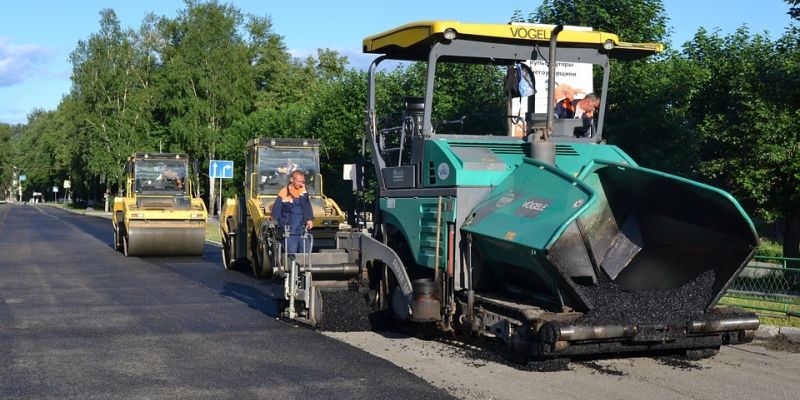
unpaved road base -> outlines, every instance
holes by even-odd
[[[329,333],[324,334],[364,350],[393,363],[460,398],[467,399],[598,399],[607,398],[640,400],[677,399],[796,399],[800,390],[800,354],[770,350],[761,342],[745,345],[723,347],[719,354],[709,359],[693,361],[673,357],[605,359],[570,363],[568,371],[550,372],[535,372],[520,370],[506,364],[477,357],[470,346],[463,346],[389,333],[360,332],[356,333]]]

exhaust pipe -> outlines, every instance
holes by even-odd
[[[548,61],[549,74],[548,79],[547,121],[545,130],[541,134],[535,133],[531,142],[531,157],[536,160],[546,163],[550,165],[555,165],[555,145],[549,138],[553,131],[554,119],[554,102],[553,95],[555,88],[555,79],[557,38],[559,34],[563,29],[563,25],[559,24],[552,29],[550,39]]]

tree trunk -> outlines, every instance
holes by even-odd
[[[217,192],[214,187],[214,178],[208,176],[208,214],[212,216],[217,215],[217,198],[216,194]],[[210,163],[214,158],[214,151],[208,154],[208,162]]]
[[[216,204],[217,204],[216,200],[215,179],[210,177],[209,178],[209,210],[211,215],[217,215],[216,210]]]
[[[783,239],[783,256],[787,258],[800,258],[800,211],[787,216],[785,223]],[[784,273],[786,278],[794,288],[800,287],[800,272],[788,271]],[[787,267],[792,268],[800,268],[800,262],[796,261],[787,261]]]

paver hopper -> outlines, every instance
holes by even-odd
[[[758,244],[758,238],[748,217],[730,195],[715,188],[660,172],[624,164],[597,161],[590,163],[577,178],[538,161],[528,159],[474,208],[461,230],[472,239],[476,251],[474,264],[475,290],[505,293],[510,297],[534,299],[546,308],[578,311],[582,316],[561,318],[547,330],[550,342],[574,345],[589,339],[623,339],[645,343],[662,342],[717,331],[755,329],[759,321],[751,314],[732,314],[711,318],[716,303],[737,273],[743,268]],[[728,338],[735,342],[741,338]]]

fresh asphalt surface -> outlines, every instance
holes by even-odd
[[[243,399],[259,398],[428,399],[449,398],[448,394],[394,364],[314,331],[277,321],[268,283],[255,280],[249,273],[223,270],[218,247],[207,246],[203,257],[147,258],[125,257],[111,248],[111,222],[107,219],[71,214],[55,207],[0,204],[0,399],[60,398],[105,399],[128,398],[220,398]]]

